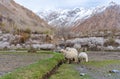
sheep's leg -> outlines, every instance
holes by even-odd
[[[69,61],[68,60],[65,56],[65,62]]]
[[[73,58],[72,61],[75,61],[75,58]]]
[[[78,62],[78,58],[76,56],[75,60],[76,64]]]
[[[80,59],[78,59],[79,64],[80,63]]]
[[[88,62],[88,58],[89,57],[85,58],[86,62]]]
[[[71,59],[69,59],[69,64],[71,64]]]

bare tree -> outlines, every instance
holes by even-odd
[[[62,38],[65,40],[69,39],[70,37],[70,28],[68,27],[62,26],[64,27],[58,27],[55,33],[57,37]]]

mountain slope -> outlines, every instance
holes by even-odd
[[[96,31],[107,31],[105,30],[112,31],[119,31],[120,29],[120,5],[113,3],[115,4],[109,5],[109,6],[105,8],[106,9],[102,11],[102,12],[94,14],[89,18],[83,21],[82,23],[78,24],[75,25],[72,30],[76,32],[85,32],[83,33],[87,32],[85,33],[89,32],[88,33]]]
[[[39,18],[39,16],[38,16],[31,11],[16,3],[15,1],[11,0],[0,0],[0,19],[1,29],[12,31],[11,30],[19,29],[26,30],[24,29],[29,29],[33,31],[41,31],[41,32],[46,30],[50,27],[49,26],[43,19]]]

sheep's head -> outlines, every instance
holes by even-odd
[[[60,52],[64,55],[65,55],[67,51],[63,49],[61,49]]]
[[[70,47],[66,47],[66,51],[68,51],[72,49]]]
[[[60,52],[63,53],[66,51],[63,49],[61,49]]]

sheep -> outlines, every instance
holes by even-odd
[[[88,56],[86,52],[80,52],[78,56],[78,62],[79,62],[83,61],[88,62]]]
[[[76,57],[78,57],[78,53],[76,49],[72,48],[67,48],[64,50],[65,49],[61,49],[61,51],[65,57],[65,59],[67,59],[69,64],[70,63],[72,63],[70,62],[75,60],[75,62],[78,62],[78,58]]]
[[[67,47],[66,50],[69,51],[73,51],[77,53],[78,55],[78,51],[74,48]]]

